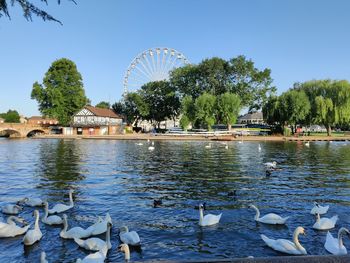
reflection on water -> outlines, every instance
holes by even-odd
[[[24,196],[40,197],[49,201],[51,207],[56,202],[68,202],[68,189],[74,189],[75,207],[68,214],[70,226],[88,227],[97,215],[111,214],[114,222],[112,234],[113,247],[108,254],[108,261],[122,261],[123,255],[117,251],[118,242],[118,227],[128,225],[130,229],[138,231],[142,242],[142,250],[132,250],[132,260],[169,259],[201,259],[280,255],[265,246],[259,235],[263,233],[267,236],[290,239],[295,228],[300,225],[305,227],[308,235],[299,239],[310,254],[326,254],[323,245],[326,233],[312,230],[315,218],[308,213],[314,200],[331,205],[327,218],[337,213],[340,218],[338,226],[349,226],[350,186],[349,182],[350,160],[350,145],[346,142],[312,142],[309,148],[298,142],[260,142],[262,150],[258,152],[258,142],[229,143],[229,150],[219,143],[213,143],[212,149],[205,149],[205,142],[155,142],[155,151],[149,152],[147,142],[141,147],[130,141],[86,140],[12,140],[0,139],[0,205],[13,202]],[[59,235],[60,227],[52,227],[41,224],[43,238],[37,245],[24,249],[21,243],[22,237],[0,239],[0,256],[4,262],[37,262],[41,251],[45,251],[50,262],[71,262],[86,255],[86,251],[77,247],[73,241],[60,239]],[[290,217],[286,226],[269,226],[254,222],[255,211],[247,207],[252,203],[256,204],[263,214],[271,212]],[[207,202],[207,213],[223,213],[220,225],[203,229],[198,225],[199,212],[193,208],[203,201]],[[271,177],[265,177],[263,162],[276,160],[281,170],[274,172]],[[32,208],[25,208],[21,216],[32,222]],[[163,206],[153,209],[153,199],[163,199]],[[233,190],[237,190],[237,196],[227,195]],[[347,246],[350,242],[345,240]]]

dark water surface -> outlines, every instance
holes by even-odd
[[[113,219],[112,240],[113,247],[108,254],[108,262],[123,261],[123,254],[117,251],[119,226],[125,225],[139,233],[142,243],[141,250],[133,250],[131,256],[132,260],[170,259],[174,260],[228,258],[237,257],[282,255],[266,247],[260,237],[262,233],[269,237],[291,239],[296,226],[304,226],[308,235],[299,238],[309,254],[327,254],[323,246],[327,231],[316,231],[311,228],[315,220],[309,213],[314,201],[331,205],[327,217],[338,214],[340,219],[331,234],[335,235],[340,226],[350,227],[350,142],[311,142],[309,148],[300,143],[290,142],[260,142],[262,151],[258,152],[258,142],[230,142],[228,151],[219,143],[213,143],[211,150],[205,148],[206,142],[155,142],[155,150],[150,152],[146,141],[142,147],[130,141],[96,140],[18,140],[0,139],[0,206],[14,202],[26,196],[37,197],[48,200],[50,207],[55,203],[68,202],[68,189],[74,189],[75,207],[67,213],[70,226],[88,227],[97,215],[104,215],[108,211]],[[40,251],[46,251],[49,262],[74,262],[78,257],[82,258],[88,254],[71,240],[64,240],[59,237],[60,227],[49,226],[39,223],[44,236],[40,242],[26,249],[21,243],[23,236],[0,239],[0,262],[39,262]],[[255,212],[247,206],[252,203],[256,204],[263,214],[274,212],[284,216],[290,216],[287,225],[278,227],[254,223]],[[207,213],[223,213],[220,225],[201,229],[198,225],[199,212],[193,208],[200,202],[207,202]],[[263,162],[277,160],[282,170],[274,172],[270,178],[265,177]],[[20,215],[32,223],[32,209],[26,207]],[[153,208],[153,199],[163,199],[163,207]],[[237,197],[230,197],[227,193],[237,188]],[[345,239],[345,245],[350,247],[350,241]]]

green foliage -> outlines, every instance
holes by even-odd
[[[203,61],[197,65],[188,65],[184,67],[175,69],[170,75],[170,84],[183,96],[190,96],[195,99],[205,92],[218,96],[224,93],[228,92],[237,94],[241,99],[242,106],[249,107],[250,110],[259,109],[266,102],[268,95],[274,94],[276,90],[272,85],[271,71],[268,69],[260,70],[254,67],[254,63],[243,56],[239,56],[228,61],[216,57],[209,59]]]
[[[231,125],[235,123],[237,119],[239,112],[241,108],[241,101],[239,97],[235,94],[229,93],[228,92],[219,96],[217,102],[218,112],[223,122],[228,125],[228,130],[231,130]]]
[[[174,118],[179,115],[180,105],[180,101],[178,97],[173,89],[167,81],[157,81],[153,82],[150,82],[142,86],[140,91],[140,95],[144,103],[148,104],[148,114],[142,114],[143,118],[151,122],[159,127],[161,121],[163,121],[169,118]]]
[[[79,110],[85,106],[88,100],[85,95],[81,76],[77,69],[75,63],[67,59],[64,58],[54,61],[49,69],[46,73],[42,84],[35,82],[32,89],[31,98],[37,100],[39,106],[39,110],[44,116],[48,116],[53,118],[57,118],[62,125],[68,125],[73,115]]]
[[[201,125],[205,125],[208,130],[212,130],[211,126],[214,125],[216,118],[217,109],[216,104],[216,97],[213,95],[206,93],[204,93],[198,97],[195,101],[196,117],[196,121],[198,121]]]
[[[110,109],[111,108],[110,103],[105,101],[103,101],[99,102],[99,103],[95,105],[95,107],[107,109]]]
[[[267,124],[274,125],[277,123],[281,123],[282,119],[280,115],[279,104],[279,100],[277,96],[275,96],[273,95],[269,97],[264,105],[262,110],[264,118]]]
[[[191,96],[186,96],[182,99],[181,104],[181,111],[182,115],[186,115],[187,119],[191,122],[194,122],[196,119],[196,111],[195,107],[194,102]]]
[[[12,109],[8,110],[6,113],[2,113],[1,112],[0,117],[4,119],[4,122],[9,123],[19,123],[20,121],[20,117],[19,113],[15,110],[10,110]]]
[[[40,17],[45,21],[54,21],[60,23],[62,26],[62,23],[43,10],[31,3],[33,1],[23,0],[14,0],[8,1],[4,0],[0,0],[0,18],[4,15],[10,18],[9,8],[9,4],[7,2],[11,2],[11,6],[14,6],[15,3],[20,5],[21,9],[22,7],[24,17],[28,20],[32,21],[32,15],[34,15]],[[48,4],[48,0],[39,0],[44,3]],[[60,4],[61,0],[57,0],[58,4]],[[71,2],[76,3],[75,0],[70,0]]]
[[[183,130],[187,131],[188,128],[191,122],[187,116],[188,115],[182,115],[180,121],[180,125]]]

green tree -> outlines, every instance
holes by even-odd
[[[193,99],[191,98],[193,97],[186,95],[188,96],[183,97],[182,101],[181,102],[181,111],[180,126],[185,130],[187,130],[189,126],[192,122],[193,125],[196,120],[196,111]]]
[[[195,101],[196,117],[196,121],[198,121],[201,125],[205,125],[208,130],[212,130],[212,125],[214,125],[216,119],[217,109],[216,102],[216,98],[215,96],[208,93],[204,93],[198,97]]]
[[[81,75],[78,71],[75,63],[67,59],[63,58],[53,62],[51,66],[46,73],[43,80],[43,84],[35,82],[32,89],[31,98],[37,100],[39,106],[39,110],[44,116],[48,116],[53,118],[57,118],[62,125],[68,125],[73,115],[79,110],[85,106],[88,100],[85,94]]]
[[[267,68],[260,70],[255,67],[253,60],[248,60],[243,56],[239,56],[230,60],[230,77],[232,84],[232,89],[229,91],[238,95],[241,99],[243,106],[249,107],[249,111],[258,110],[264,105],[267,100],[269,96],[275,94],[276,88],[272,85],[271,70]]]
[[[280,101],[279,105],[280,109],[280,113],[279,115],[281,119],[280,122],[284,122],[290,124],[294,129],[294,134],[296,131],[296,125],[298,124],[305,123],[309,114],[311,108],[309,100],[307,96],[304,91],[290,90],[281,95],[279,99]]]
[[[31,3],[33,1],[23,0],[13,0],[9,1],[4,0],[0,0],[0,17],[4,16],[4,15],[10,18],[9,7],[9,5],[14,6],[14,4],[17,4],[22,8],[25,19],[30,20],[31,22],[33,14],[34,15],[40,17],[45,21],[54,21],[60,23],[62,26],[62,23],[43,10],[39,8],[35,5]],[[44,2],[44,3],[48,4],[48,0],[40,0],[40,2]],[[72,2],[76,4],[76,0],[69,0]],[[61,0],[57,0],[58,4],[60,4]]]
[[[110,103],[105,101],[103,101],[99,102],[99,103],[95,105],[95,107],[107,109],[110,109],[111,107]]]
[[[218,97],[217,103],[218,111],[220,117],[225,124],[227,124],[228,130],[231,130],[231,125],[235,123],[237,119],[239,112],[241,108],[241,101],[239,97],[235,94],[230,93],[226,92]]]
[[[263,115],[266,122],[267,123],[271,125],[281,124],[282,118],[281,119],[279,108],[280,110],[279,103],[279,97],[274,95],[273,95],[269,97],[265,103],[262,109]]]
[[[187,116],[186,115],[182,115],[180,119],[180,125],[183,130],[187,131],[189,126],[191,123],[191,122]]]
[[[11,110],[11,109],[9,110],[5,113],[0,114],[0,117],[4,119],[4,122],[9,123],[19,123],[20,121],[20,117],[19,113],[15,110]]]
[[[140,95],[142,99],[148,106],[149,111],[147,115],[143,117],[154,125],[160,127],[160,122],[170,118],[173,119],[179,115],[180,107],[180,101],[178,97],[173,89],[170,85],[168,81],[157,81],[153,82],[150,82],[142,86],[140,91]]]

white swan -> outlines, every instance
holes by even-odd
[[[345,246],[343,244],[342,238],[344,234],[350,236],[350,234],[349,230],[343,227],[339,229],[338,234],[338,238],[334,238],[330,232],[328,231],[325,244],[324,245],[325,249],[330,253],[334,255],[345,255],[347,254],[347,250]]]
[[[141,146],[144,144],[142,143],[135,143],[136,145]]]
[[[148,150],[152,151],[153,150],[156,148],[153,146],[154,145],[152,141],[152,145],[147,148],[149,149]]]
[[[84,240],[78,238],[74,238],[74,240],[79,246],[88,250],[98,251],[102,249],[103,247],[107,245],[107,247],[109,250],[112,246],[110,240],[110,233],[112,224],[108,222],[107,226],[106,237],[106,241],[101,240],[103,239],[97,238],[91,238]]]
[[[259,143],[258,147],[258,151],[261,152],[261,145]]]
[[[80,228],[82,227],[74,227],[67,231],[68,225],[67,219],[67,215],[65,214],[63,214],[63,224],[64,226],[61,232],[60,231],[60,236],[65,239],[84,238],[91,236],[91,230]]]
[[[7,218],[7,223],[3,222],[0,222],[0,236],[1,238],[6,237],[13,237],[24,234],[26,233],[30,226],[31,225],[27,225],[23,227],[18,227],[14,221],[16,221],[23,224],[26,224],[26,221],[23,219],[15,216],[11,216]]]
[[[265,167],[268,168],[275,169],[277,165],[277,162],[275,161],[271,162],[268,162],[264,163]]]
[[[103,219],[100,217],[98,217],[98,220],[91,226],[86,229],[90,231],[91,231],[91,235],[99,235],[106,232],[108,228],[107,227],[107,226],[109,222],[112,226],[112,220],[109,213],[107,213],[105,217],[105,219]]]
[[[308,140],[306,143],[305,141],[305,146],[309,147],[310,146],[310,142]]]
[[[76,263],[104,263],[107,255],[108,250],[107,246],[104,246],[100,251],[90,254],[83,259],[84,260],[78,259],[77,259]]]
[[[24,198],[18,201],[17,204],[24,204],[32,207],[39,206],[43,206],[44,204],[43,200],[39,198],[31,198],[25,197],[27,198]]]
[[[48,210],[48,213],[51,214],[64,212],[74,207],[73,196],[73,190],[70,190],[69,193],[70,204],[69,205],[61,204],[56,204],[53,208]]]
[[[49,225],[56,225],[63,224],[63,219],[60,217],[56,215],[48,216],[48,202],[44,202],[45,213],[43,219],[42,217],[42,222]]]
[[[276,239],[278,240],[271,239],[262,234],[261,237],[266,244],[268,246],[277,251],[289,254],[298,255],[303,255],[307,254],[307,252],[304,247],[300,244],[298,238],[299,234],[304,234],[305,236],[305,231],[303,227],[297,227],[294,232],[293,235],[293,242],[290,241],[285,239]]]
[[[124,252],[125,256],[125,260],[127,263],[130,259],[130,253],[129,246],[126,244],[122,244],[119,246],[119,250],[122,252]]]
[[[209,149],[212,148],[212,143],[207,144],[209,145],[205,145],[205,148]]]
[[[8,205],[3,206],[1,210],[2,210],[2,213],[12,215],[16,215],[20,213],[20,212],[23,208],[21,206],[17,205],[6,204]]]
[[[262,217],[260,217],[260,212],[258,208],[254,205],[250,205],[250,208],[253,208],[256,212],[256,214],[254,218],[255,220],[256,221],[267,224],[275,224],[273,225],[280,224],[285,224],[287,219],[290,217],[288,217],[282,218],[282,217],[276,214],[272,213],[267,214]]]
[[[317,218],[315,224],[313,226],[314,229],[321,230],[326,230],[334,228],[336,223],[338,219],[338,215],[336,215],[331,218],[320,218],[320,216],[317,212],[316,217]]]
[[[46,253],[43,251],[41,252],[40,263],[48,263],[48,261],[46,259]]]
[[[317,213],[321,215],[327,213],[328,209],[329,209],[329,205],[325,206],[322,206],[320,205],[316,202],[314,202],[314,207],[311,209],[310,214],[316,215]]]
[[[28,231],[25,235],[23,239],[24,246],[25,245],[31,245],[38,241],[42,238],[42,233],[39,226],[39,211],[37,210],[34,211],[35,218],[35,222],[34,229]]]
[[[123,243],[134,246],[140,245],[140,238],[137,232],[135,231],[134,231],[129,232],[129,230],[127,226],[124,226],[120,228],[120,234],[119,232],[120,239]]]
[[[218,215],[208,214],[204,216],[203,217],[203,212],[204,208],[202,204],[200,204],[199,207],[199,215],[200,213],[199,224],[201,226],[209,226],[213,225],[218,224],[222,215],[222,213]]]

